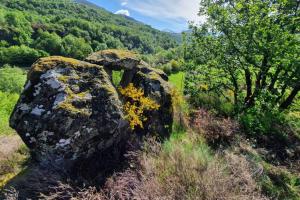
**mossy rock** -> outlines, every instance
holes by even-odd
[[[85,61],[95,64],[102,65],[108,69],[111,70],[119,70],[117,71],[124,70],[130,70],[135,68],[141,61],[138,55],[130,51],[124,50],[113,49],[109,49],[109,50],[98,51],[98,52],[93,53],[86,58]]]
[[[125,152],[125,147],[129,137],[134,137],[134,141],[141,139],[135,135],[155,135],[165,139],[170,136],[173,121],[172,98],[167,75],[161,71],[150,67],[147,63],[140,60],[136,54],[122,50],[105,50],[93,54],[86,59],[88,62],[57,56],[42,58],[35,62],[28,73],[28,79],[23,91],[10,119],[10,126],[14,128],[31,151],[34,158],[40,162],[53,162],[67,172],[76,173],[71,177],[89,177],[93,180],[100,170],[113,170],[109,162],[119,160]],[[124,70],[124,74],[120,85],[125,86],[131,83],[144,90],[144,94],[158,104],[159,109],[144,113],[147,119],[143,130],[131,131],[124,112],[125,98],[119,95],[110,75],[111,70]]]
[[[127,129],[129,129],[127,121],[124,118],[122,103],[119,98],[117,91],[111,82],[108,75],[102,66],[97,65],[73,59],[55,56],[51,57],[43,58],[34,63],[28,75],[27,83],[11,116],[10,123],[11,127],[15,129],[25,143],[30,149],[34,158],[42,163],[50,159],[57,161],[62,168],[75,173],[81,173],[77,166],[84,164],[89,171],[93,174],[93,168],[98,165],[100,167],[105,164],[102,159],[90,161],[96,157],[106,157],[101,153],[111,150],[116,146],[121,146],[125,143],[128,136]]]

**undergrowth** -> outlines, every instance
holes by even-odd
[[[7,183],[7,182],[14,178],[16,176],[26,168],[26,164],[29,159],[29,152],[26,146],[25,145],[21,145],[18,150],[14,153],[6,160],[0,160],[0,191]]]

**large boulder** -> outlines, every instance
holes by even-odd
[[[109,50],[104,50],[93,53],[84,60],[90,63],[101,65],[112,70],[131,70],[137,66],[141,61],[138,57],[137,55],[132,52],[125,50],[111,49],[107,49]]]
[[[111,49],[107,49],[109,50],[104,50],[93,53],[86,58],[85,61],[86,61],[93,64],[97,64],[103,66],[106,71],[109,75],[112,80],[112,71],[114,70],[119,71],[124,70],[127,75],[130,77],[131,73],[127,73],[133,71],[137,65],[141,62],[137,55],[132,52],[125,50]]]
[[[162,138],[169,137],[171,132],[173,116],[171,92],[167,75],[161,71],[150,67],[147,63],[137,59],[129,51],[113,50],[108,50],[93,54],[86,59],[87,62],[56,56],[39,59],[31,68],[28,74],[28,80],[10,119],[10,126],[16,130],[37,160],[43,163],[51,163],[59,166],[59,168],[85,178],[94,179],[98,177],[102,178],[106,170],[113,170],[124,157],[122,156],[126,150],[126,144],[130,138],[139,141],[140,137],[134,137],[137,135],[156,135]],[[159,109],[145,112],[147,120],[143,125],[144,129],[131,130],[123,110],[125,98],[120,95],[116,86],[112,83],[110,74],[112,70],[125,70],[120,86],[125,87],[132,82],[135,87],[142,88],[146,97],[149,97],[159,105]],[[118,56],[113,55],[118,52]]]
[[[110,49],[108,50],[100,51],[92,54],[85,59],[88,62],[101,65],[104,65],[106,71],[111,75],[113,71],[124,71],[120,84],[123,88],[127,86],[131,83],[133,83],[135,87],[141,88],[144,90],[145,96],[150,98],[156,101],[160,107],[159,109],[154,111],[150,111],[146,113],[146,118],[148,119],[145,123],[143,130],[138,130],[138,133],[142,133],[142,135],[149,134],[155,134],[163,138],[168,137],[170,134],[172,129],[173,117],[171,89],[168,83],[168,77],[163,71],[151,67],[145,62],[139,59],[137,55],[129,51],[121,50]]]
[[[144,130],[139,130],[145,134],[153,134],[162,138],[168,138],[172,131],[173,117],[172,94],[172,89],[168,83],[168,78],[166,74],[160,70],[152,68],[146,65],[146,66],[142,64],[137,66],[137,69],[133,76],[131,81],[136,88],[142,88],[146,97],[149,97],[155,101],[160,106],[158,110],[147,111],[146,115],[147,120],[144,125]]]
[[[101,159],[103,152],[111,154],[124,143],[128,134],[128,124],[124,118],[122,110],[122,104],[116,91],[103,67],[85,62],[69,58],[57,57],[49,57],[38,60],[32,67],[28,75],[28,79],[23,92],[11,116],[10,123],[11,127],[15,129],[39,161],[50,160],[65,167],[72,166],[70,170],[91,165],[96,169],[98,159],[100,168],[103,163]],[[82,171],[89,170],[87,168]]]

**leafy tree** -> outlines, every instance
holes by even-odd
[[[108,48],[106,44],[107,43],[100,43],[96,41],[95,40],[92,44],[92,46],[94,50],[94,51],[98,51],[107,49]]]
[[[287,109],[298,95],[300,88],[300,59],[299,55],[300,45],[299,1],[289,0],[267,0],[263,1],[259,0],[201,0],[201,4],[200,15],[207,15],[207,21],[201,27],[193,26],[193,40],[189,47],[191,50],[187,57],[195,63],[189,70],[187,79],[194,83],[187,87],[187,90],[197,90],[199,83],[209,85],[209,91],[213,91],[229,100],[233,99],[234,103],[237,107],[242,107],[241,111],[252,107],[259,102],[266,102],[271,107],[276,107],[282,109]]]
[[[69,35],[64,38],[62,43],[64,48],[64,55],[70,57],[81,59],[85,58],[86,56],[92,52],[92,49],[90,45],[82,38],[78,38],[72,35]]]
[[[54,55],[61,55],[63,51],[62,40],[56,33],[51,33],[47,32],[39,31],[37,40],[35,41],[33,46],[37,49],[43,50],[48,52],[49,54]]]
[[[8,42],[10,42],[12,44],[18,45],[25,44],[23,45],[28,45],[30,44],[32,40],[31,38],[32,30],[30,22],[26,19],[22,13],[18,12],[8,12],[5,16],[5,21],[9,28],[10,26],[11,28],[12,40]]]
[[[17,65],[22,66],[29,66],[39,58],[42,57],[48,56],[49,54],[45,52],[40,50],[36,50],[31,48],[24,45],[20,45],[22,46],[11,46],[7,48],[0,48],[0,63],[5,64]]]

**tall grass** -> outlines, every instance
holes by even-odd
[[[243,158],[232,154],[218,155],[213,153],[205,142],[200,136],[193,133],[186,133],[184,134],[176,134],[172,136],[170,140],[161,145],[157,144],[159,150],[153,150],[155,145],[152,144],[148,145],[150,151],[146,148],[142,161],[143,162],[144,174],[142,184],[136,191],[137,198],[154,199],[174,199],[183,200],[187,199],[194,200],[207,200],[244,199],[242,200],[251,199],[267,199],[260,195],[259,188],[252,176],[249,163]]]

